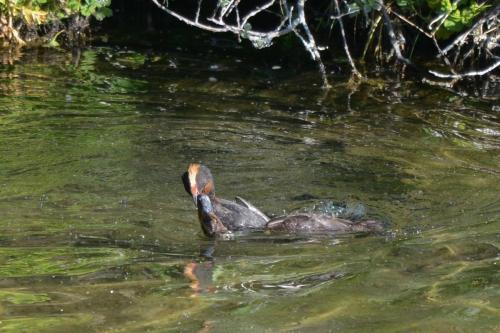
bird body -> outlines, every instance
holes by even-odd
[[[326,214],[306,213],[294,214],[278,217],[271,220],[267,223],[265,229],[272,231],[291,233],[334,233],[343,233],[359,232],[382,231],[382,225],[378,221],[372,220],[356,221],[356,222]]]

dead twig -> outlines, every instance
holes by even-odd
[[[487,67],[480,70],[464,72],[465,73],[459,73],[447,74],[435,71],[429,70],[429,74],[430,73],[435,76],[441,78],[452,78],[459,79],[467,77],[476,76],[481,76],[486,74],[494,70],[498,67],[500,66],[500,57],[495,57],[497,61]]]
[[[352,69],[353,74],[357,76],[358,77],[363,77],[357,69],[355,64],[351,56],[348,45],[345,33],[343,21],[341,16],[340,9],[338,2],[338,0],[333,0],[334,5],[337,17],[337,21],[338,21],[343,42],[344,50],[348,59],[349,62]]]
[[[413,65],[410,60],[403,56],[401,49],[401,43],[399,39],[398,39],[396,35],[386,7],[383,0],[378,0],[383,19],[384,19],[384,23],[387,29],[388,36],[393,49],[396,55],[397,60],[405,64],[409,65]]]

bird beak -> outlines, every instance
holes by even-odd
[[[197,201],[198,195],[199,193],[197,188],[196,185],[192,185],[194,186],[191,186],[191,192],[194,204],[197,209],[198,206]]]
[[[197,197],[199,193],[196,184],[196,177],[187,172],[185,172],[182,176],[182,181],[186,192],[192,196],[195,207],[197,208]]]

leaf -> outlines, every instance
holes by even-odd
[[[409,7],[409,1],[411,0],[397,0],[396,2],[399,7]]]
[[[45,23],[47,18],[47,12],[39,10],[32,10],[26,7],[21,7],[21,11],[24,19],[28,24],[37,24],[37,25]]]
[[[72,12],[76,12],[80,10],[81,6],[81,4],[79,0],[69,0],[67,3],[67,8],[71,10]]]
[[[93,14],[96,19],[100,21],[102,21],[104,18],[112,16],[113,13],[111,9],[106,7],[101,7],[103,8],[100,8]]]
[[[450,0],[427,0],[427,5],[438,13],[443,12],[448,12],[452,10],[453,6]]]
[[[87,17],[93,14],[94,11],[92,7],[86,5],[81,7],[80,12],[83,16]]]
[[[65,30],[60,30],[62,31],[57,32],[52,39],[48,42],[46,46],[49,47],[56,48],[60,46],[60,45],[57,41],[57,37]]]
[[[464,26],[462,23],[462,19],[461,12],[458,10],[454,10],[448,17],[443,24],[444,28],[450,32],[458,32],[462,30],[463,30]]]

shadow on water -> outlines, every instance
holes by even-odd
[[[3,62],[0,71],[0,332],[270,332],[390,332],[413,331],[451,332],[496,331],[500,329],[498,282],[500,192],[500,129],[497,107],[491,103],[469,99],[410,83],[371,79],[355,88],[343,78],[338,78],[328,94],[315,87],[316,73],[293,74],[256,65],[244,59],[194,57],[182,51],[160,53],[114,48],[87,49],[75,59],[62,53],[36,51],[18,55],[17,63]],[[243,235],[232,240],[212,242],[203,238],[191,200],[186,196],[179,177],[191,161],[201,161],[212,168],[218,193],[223,197],[241,195],[271,215],[332,203],[362,204],[363,213],[387,221],[387,231],[380,235],[298,238],[261,234]]]

